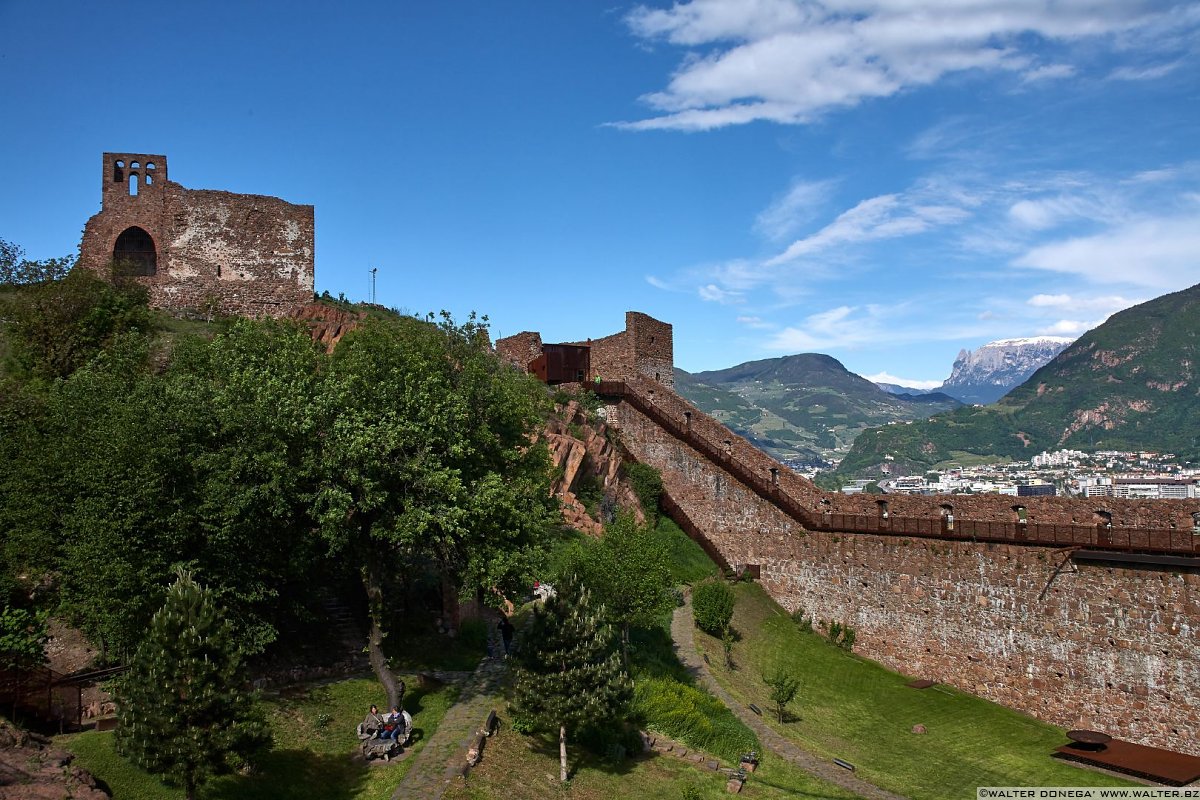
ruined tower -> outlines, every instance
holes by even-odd
[[[284,316],[311,302],[314,283],[314,208],[267,196],[189,189],[169,180],[166,155],[104,152],[102,162],[102,209],[86,223],[80,250],[80,265],[105,277],[130,278],[148,287],[151,307],[206,310],[249,316]]]

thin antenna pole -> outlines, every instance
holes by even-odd
[[[379,268],[372,268],[370,271],[371,276],[370,299],[371,304],[376,304],[376,274]]]

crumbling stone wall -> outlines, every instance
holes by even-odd
[[[515,335],[496,340],[495,351],[502,360],[512,364],[522,370],[527,370],[532,362],[542,354],[542,340],[539,333],[526,331]]]
[[[590,347],[590,380],[599,377],[605,381],[619,381],[641,377],[668,387],[673,387],[673,326],[639,312],[628,311],[625,330],[599,339],[565,343]],[[533,332],[524,332],[498,340],[495,345],[496,351],[502,358],[525,370],[541,352],[543,343],[540,334]]]
[[[250,316],[286,316],[312,301],[314,281],[314,208],[310,205],[295,205],[274,197],[188,189],[168,179],[166,156],[153,154],[104,153],[102,175],[102,210],[87,221],[80,249],[80,265],[111,278],[115,254],[126,277],[147,286],[153,308],[194,309]]]
[[[763,586],[788,610],[802,609],[818,621],[847,623],[857,630],[856,651],[907,674],[941,681],[1064,726],[1099,728],[1136,741],[1200,754],[1200,573],[1194,567],[1113,566],[1071,561],[1065,553],[1044,546],[983,544],[877,535],[813,532],[738,481],[732,474],[623,401],[609,408],[609,415],[632,457],[661,469],[666,492],[730,564],[760,564]],[[877,498],[826,493],[773,460],[664,387],[643,381],[635,385],[641,396],[763,476],[777,469],[779,487],[818,513],[826,500],[839,513],[878,513]],[[1016,501],[1027,507],[1029,518],[1089,517],[1096,499],[887,496],[893,514],[938,516],[949,499],[959,519],[989,516],[1011,522]],[[1190,524],[1196,501],[1119,501],[1104,498],[1115,519],[1137,520],[1137,524]]]

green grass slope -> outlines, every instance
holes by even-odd
[[[1062,729],[943,685],[919,691],[905,686],[909,678],[842,650],[817,633],[802,630],[757,584],[736,584],[737,599],[733,624],[738,636],[733,652],[734,670],[726,669],[721,641],[697,631],[697,646],[707,655],[717,679],[743,704],[755,703],[764,709],[764,720],[780,734],[822,758],[841,758],[855,765],[859,776],[876,785],[910,798],[974,797],[977,786],[1131,786],[1122,779],[1067,764],[1052,757],[1054,748],[1068,742]],[[770,691],[761,676],[782,668],[801,678],[801,690],[782,725],[768,712]],[[925,725],[926,734],[913,734],[914,725]]]
[[[888,455],[906,472],[919,472],[951,458],[955,452],[1025,459],[1043,450],[1064,447],[1085,450],[1151,450],[1172,452],[1195,461],[1200,456],[1200,291],[1200,285],[1146,302],[1116,314],[1096,329],[1088,332],[999,402],[990,406],[964,408],[907,425],[896,425],[863,432],[838,469],[844,474],[873,474]]]

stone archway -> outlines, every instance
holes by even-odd
[[[157,255],[154,241],[148,232],[137,226],[130,226],[118,236],[114,246],[112,258],[115,272],[122,276],[151,276],[157,273]]]

